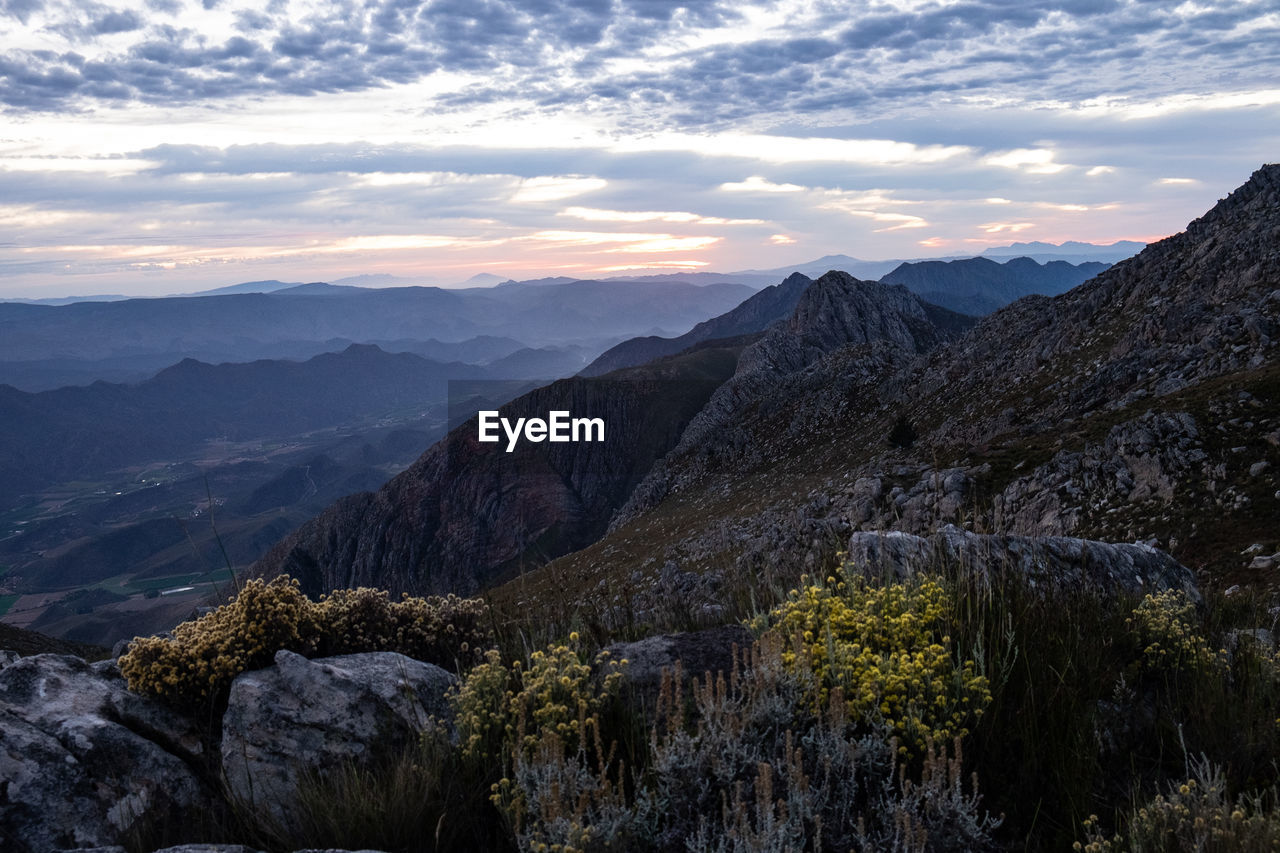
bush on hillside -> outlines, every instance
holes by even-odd
[[[277,651],[284,649],[308,656],[394,650],[421,660],[454,669],[477,658],[490,643],[492,635],[482,622],[487,607],[479,600],[452,597],[408,598],[393,603],[386,592],[370,589],[340,590],[316,603],[302,594],[297,581],[282,575],[270,581],[250,580],[232,601],[195,620],[177,625],[171,637],[136,638],[118,664],[130,688],[189,710],[208,706],[224,696],[237,674],[270,665]]]
[[[973,660],[959,661],[943,626],[950,600],[941,584],[934,580],[873,586],[853,572],[844,572],[845,579],[829,578],[825,585],[802,578],[802,589],[792,591],[785,602],[758,622],[758,627],[770,629],[790,641],[782,660],[794,670],[812,672],[808,699],[811,709],[822,709],[833,689],[842,692],[850,718],[880,721],[901,741],[903,749],[921,755],[928,739],[942,744],[968,733],[967,724],[980,716],[991,697],[986,678],[975,673]]]

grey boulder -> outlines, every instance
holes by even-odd
[[[195,769],[200,765],[202,742],[192,723],[149,699],[129,692],[115,667],[89,664],[75,656],[43,654],[20,659],[0,669],[0,849],[38,853],[65,848],[107,847],[119,844],[140,824],[175,824],[186,814],[211,807],[215,797]]]
[[[1193,601],[1201,601],[1194,574],[1168,554],[1146,544],[1116,544],[1063,536],[1028,536],[977,534],[947,524],[928,538],[895,531],[854,533],[849,540],[848,559],[870,575],[886,575],[900,579],[937,569],[946,564],[959,565],[978,577],[990,577],[1003,569],[1021,572],[1033,586],[1089,588],[1104,592],[1115,591],[1144,594],[1179,588]]]
[[[365,653],[310,660],[290,651],[279,651],[272,667],[242,674],[233,681],[224,718],[221,754],[224,775],[231,798],[286,829],[293,825],[299,784],[349,762],[359,762],[409,748],[434,719],[447,723],[449,712],[446,694],[456,677],[439,667],[392,652]]]

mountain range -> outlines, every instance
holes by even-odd
[[[724,283],[699,287],[682,283],[626,284],[584,280],[544,287],[445,289],[420,287],[370,289],[317,284],[288,288],[271,293],[249,293],[50,306],[0,303],[0,361],[52,359],[102,359],[161,353],[179,358],[185,352],[231,348],[250,348],[283,341],[325,341],[340,337],[359,342],[394,339],[460,341],[482,335],[513,337],[530,346],[608,342],[658,329],[678,331],[735,306],[754,291],[743,285]]]
[[[805,287],[786,317],[731,344],[732,368],[662,454],[623,443],[617,448],[630,479],[641,467],[649,469],[616,511],[608,501],[583,532],[609,514],[609,532],[584,550],[555,534],[578,510],[564,502],[559,485],[540,493],[537,477],[522,489],[498,488],[489,454],[474,451],[466,424],[380,492],[355,498],[319,516],[257,564],[260,575],[289,571],[335,583],[371,582],[397,589],[479,588],[501,578],[517,560],[525,574],[499,591],[518,607],[564,607],[566,589],[585,600],[626,583],[639,598],[671,570],[728,584],[734,575],[819,562],[850,529],[930,532],[946,522],[1019,532],[1156,540],[1182,561],[1226,578],[1238,569],[1240,542],[1273,541],[1280,504],[1274,462],[1280,438],[1280,374],[1274,343],[1280,331],[1280,255],[1280,167],[1267,166],[1184,232],[1162,241],[1061,295],[1025,297],[977,322],[923,301],[906,289],[829,272]],[[452,495],[511,525],[505,548],[477,552],[465,524],[443,524]],[[552,470],[592,471],[601,460],[567,445]],[[542,397],[510,403],[510,411],[534,411]],[[569,552],[536,571],[529,566],[558,550]],[[559,543],[542,551],[520,547],[548,537]],[[675,360],[716,347],[706,339]],[[531,502],[544,510],[538,516],[514,509]],[[1206,506],[1216,514],[1213,525],[1202,523]],[[615,405],[606,390],[595,405]]]

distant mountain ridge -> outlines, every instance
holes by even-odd
[[[1056,296],[1082,283],[1106,269],[1110,265],[1100,262],[1068,263],[1064,261],[1052,261],[1042,264],[1023,255],[1006,260],[998,261],[984,257],[949,261],[925,261],[904,263],[881,278],[881,282],[903,285],[927,301],[972,316],[984,316],[1025,296],[1033,295]]]
[[[186,452],[212,437],[233,440],[294,434],[403,407],[443,406],[448,379],[487,378],[486,368],[459,363],[440,364],[409,353],[390,354],[370,345],[353,345],[340,353],[323,354],[304,362],[273,361],[212,365],[188,359],[160,372],[151,379],[137,385],[96,384],[30,394],[0,384],[0,422],[5,423],[5,441],[0,447],[0,506],[10,506],[19,495],[62,481],[92,477],[105,471]]]
[[[813,281],[800,273],[793,273],[780,283],[763,289],[726,313],[700,323],[683,335],[672,338],[649,336],[635,338],[622,342],[599,356],[580,373],[584,376],[598,376],[619,368],[640,365],[660,357],[681,352],[702,341],[727,338],[762,332],[771,324],[790,315],[805,290]]]
[[[983,250],[981,255],[985,257],[1027,257],[1044,262],[1059,260],[1077,263],[1089,260],[1111,264],[1135,255],[1148,244],[1133,241],[1121,240],[1110,244],[1098,244],[1075,241],[1068,241],[1058,244],[1037,241],[1029,242],[1016,242],[1004,247],[993,247]]]
[[[421,287],[376,289],[307,285],[300,292],[250,293],[85,303],[57,307],[0,303],[0,361],[52,359],[104,359],[159,352],[257,346],[277,341],[404,339],[458,341],[483,335],[514,337],[532,346],[615,341],[656,328],[679,330],[734,307],[754,291],[744,285],[663,283],[636,285],[591,281],[575,281],[543,287],[481,288],[454,290]]]

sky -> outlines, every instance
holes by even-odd
[[[866,2],[699,0],[0,0],[0,297],[112,293],[159,295],[262,279],[309,281],[382,273],[433,283],[459,282],[475,274],[601,276],[662,269],[724,271],[781,267],[837,252],[868,259],[963,255],[1015,241],[1151,241],[1177,232],[1265,163],[1280,160],[1280,1],[992,0]]]

